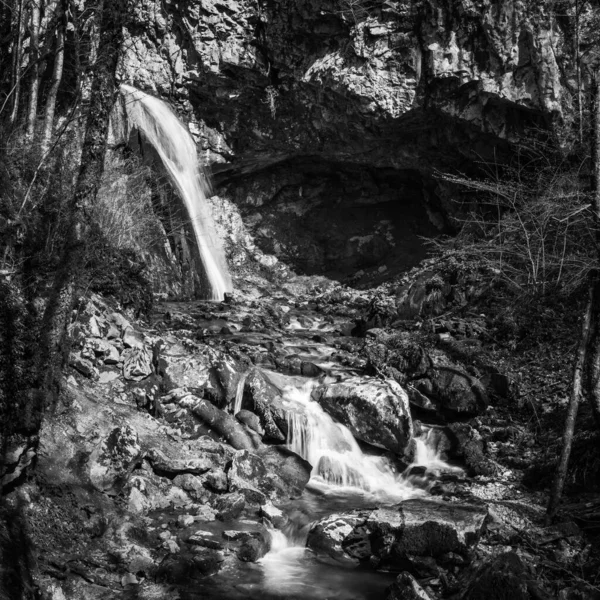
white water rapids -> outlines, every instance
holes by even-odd
[[[121,90],[125,99],[127,117],[131,124],[138,128],[158,154],[183,200],[194,232],[200,256],[210,288],[210,300],[222,300],[225,294],[233,289],[221,242],[216,232],[214,222],[208,206],[199,174],[196,145],[189,132],[166,103],[131,86],[121,84]]]
[[[357,488],[382,503],[396,502],[425,494],[423,490],[415,487],[395,469],[387,458],[379,456],[369,456],[363,452],[347,427],[334,421],[317,402],[311,400],[311,392],[316,383],[310,380],[301,387],[290,386],[284,389],[283,397],[288,409],[288,447],[309,462],[312,467],[310,485],[314,488],[334,487],[339,488]]]

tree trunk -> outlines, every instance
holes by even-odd
[[[23,22],[24,0],[17,0],[16,20],[15,25],[17,39],[16,39],[13,57],[12,74],[12,93],[13,97],[12,110],[10,118],[10,123],[14,125],[17,122],[19,110],[22,58],[23,36]]]
[[[59,20],[56,35],[56,47],[53,72],[52,76],[51,85],[48,94],[46,103],[43,134],[42,141],[42,151],[45,155],[50,145],[53,130],[56,102],[57,96],[63,73],[64,57],[64,47],[66,24],[66,7],[62,1],[60,6],[57,10],[61,13],[57,16]]]
[[[600,263],[600,74],[597,70],[592,76],[592,108],[591,112],[592,118],[592,182],[593,204],[593,218],[596,231],[596,241],[597,263]],[[600,298],[596,297],[593,309],[594,328],[592,339],[590,343],[590,396],[594,417],[600,428]],[[598,282],[599,275],[595,272],[594,276]]]
[[[44,404],[37,409],[40,421],[48,404],[56,399],[67,325],[71,311],[77,279],[83,267],[87,225],[85,217],[85,210],[94,203],[103,173],[110,114],[114,105],[116,88],[115,75],[123,38],[123,23],[127,3],[120,0],[104,0],[101,13],[102,17],[98,53],[96,62],[80,168],[74,193],[68,205],[69,225],[62,257],[44,315],[37,373],[38,387],[41,393],[38,401]]]
[[[586,358],[591,326],[594,298],[598,292],[595,285],[591,283],[589,290],[589,297],[584,316],[581,334],[573,374],[573,380],[570,399],[564,429],[561,455],[551,490],[547,511],[546,520],[548,525],[556,513],[564,487],[575,427],[576,420],[582,389],[583,374]]]
[[[39,62],[40,58],[39,45],[39,38],[41,19],[41,0],[31,0],[31,17],[29,59],[30,75],[31,79],[29,95],[29,108],[26,134],[28,138],[32,139],[34,135],[37,116],[38,97],[39,89]]]

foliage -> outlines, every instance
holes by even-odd
[[[447,255],[456,255],[465,260],[477,262],[491,279],[503,281],[516,291],[534,296],[551,292],[570,293],[580,288],[587,280],[590,270],[595,268],[595,237],[589,193],[585,191],[582,181],[583,162],[557,158],[554,154],[540,154],[526,161],[520,155],[514,165],[501,170],[495,165],[485,165],[487,176],[479,180],[460,175],[440,175],[444,180],[477,193],[477,204],[460,223],[460,232],[455,238],[433,242],[434,246]]]

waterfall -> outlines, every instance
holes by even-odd
[[[196,146],[190,134],[167,104],[156,98],[127,85],[120,85],[125,99],[127,117],[130,123],[139,129],[156,151],[178,190],[187,210],[194,232],[200,256],[210,287],[210,299],[222,300],[225,293],[231,292],[232,286],[221,242],[216,232],[214,222],[209,208],[206,203],[198,169],[198,162]]]
[[[436,430],[432,427],[422,426],[423,431],[420,436],[415,438],[415,450],[414,459],[411,467],[416,466],[420,466],[424,467],[429,471],[461,472],[464,470],[459,467],[450,465],[441,458],[441,454],[436,447]]]
[[[232,412],[233,417],[241,410],[242,406],[245,383],[249,372],[246,372],[241,375],[236,388],[236,393],[235,397]]]
[[[332,486],[344,488],[357,488],[381,499],[397,501],[424,494],[423,490],[415,487],[400,474],[396,472],[388,459],[380,456],[371,456],[364,454],[349,430],[343,425],[335,422],[322,408],[318,403],[310,399],[311,392],[316,383],[311,380],[300,387],[288,386],[283,391],[283,397],[287,410],[288,430],[287,443],[288,447],[309,462],[312,467],[310,485],[322,489]]]

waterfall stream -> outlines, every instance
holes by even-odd
[[[231,292],[232,286],[222,245],[216,232],[214,223],[203,189],[198,168],[198,160],[196,146],[190,134],[166,103],[135,88],[127,85],[121,85],[121,90],[125,98],[126,112],[130,123],[139,129],[158,154],[183,200],[194,232],[200,256],[210,288],[210,300],[222,300],[225,293]]]

